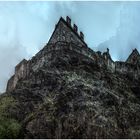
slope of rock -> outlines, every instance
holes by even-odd
[[[29,62],[27,71],[23,71],[28,75],[21,77],[16,74],[15,78],[17,82],[13,88],[9,90],[0,97],[0,99],[12,97],[14,104],[5,109],[7,116],[18,121],[21,126],[20,132],[17,137],[22,138],[139,138],[140,136],[140,88],[140,80],[139,75],[134,72],[128,73],[126,72],[110,70],[110,66],[114,67],[112,60],[108,60],[105,54],[103,56],[99,53],[92,52],[93,56],[92,58],[89,52],[87,56],[84,52],[79,53],[76,49],[77,45],[73,45],[74,49],[68,49],[68,44],[64,45],[64,43],[56,45],[56,41],[52,46],[57,48],[49,51],[45,51],[46,47]],[[57,49],[62,47],[64,49]]]
[[[139,122],[140,124],[139,114],[140,110],[139,81],[125,75],[121,75],[117,73],[111,73],[105,69],[102,69],[91,61],[84,57],[76,60],[76,58],[79,58],[77,53],[73,54],[69,54],[69,58],[67,58],[67,54],[60,54],[53,58],[52,63],[52,67],[43,66],[36,72],[32,73],[28,79],[25,79],[18,82],[16,89],[9,93],[5,93],[15,98],[14,99],[18,102],[17,107],[14,111],[9,111],[13,117],[17,119],[22,123],[24,130],[24,137],[27,138],[138,138],[140,134],[139,131]]]

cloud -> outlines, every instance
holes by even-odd
[[[112,55],[114,60],[121,60],[125,61],[130,53],[132,52],[132,49],[137,48],[140,52],[140,30],[139,26],[140,22],[140,15],[139,17],[140,9],[140,2],[124,2],[120,12],[120,22],[115,34],[111,36],[108,40],[106,40],[99,45],[98,48],[98,49],[102,50],[106,47],[105,46],[110,48],[111,52],[111,56]]]

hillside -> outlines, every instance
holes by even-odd
[[[140,86],[139,57],[140,59],[139,53],[134,50],[126,62],[113,62],[109,53],[109,49],[102,54],[101,52],[95,52],[88,47],[84,40],[84,35],[82,32],[78,35],[78,28],[75,24],[73,29],[71,25],[71,20],[68,16],[66,21],[61,17],[56,26],[51,38],[44,48],[30,60],[23,60],[16,66],[14,75],[9,79],[6,92],[0,96],[0,123],[0,134],[0,138],[140,138],[140,119],[139,115],[140,109]]]

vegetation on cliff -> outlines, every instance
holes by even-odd
[[[13,97],[9,96],[4,96],[0,98],[0,137],[1,139],[6,138],[4,139],[9,138],[20,138],[21,128],[21,124],[15,119],[11,117],[13,116],[11,116],[9,111],[11,111],[8,109],[14,109],[14,108],[16,104],[16,102]]]
[[[140,109],[140,103],[139,88],[140,82],[139,78],[135,79],[135,77],[126,74],[114,73],[108,71],[108,69],[100,67],[88,58],[76,53],[67,52],[63,54],[61,53],[50,60],[50,65],[44,65],[35,72],[31,72],[29,77],[19,81],[16,87],[12,92],[8,92],[4,94],[5,96],[1,97],[1,101],[0,110],[6,110],[6,114],[2,115],[11,120],[5,121],[7,126],[0,125],[3,127],[12,133],[7,136],[12,138],[17,137],[22,134],[22,138],[140,138],[140,126],[139,128],[140,121],[139,115]],[[3,137],[7,138],[5,135]]]
[[[69,16],[66,21],[61,17],[48,44],[35,56],[29,61],[24,60],[16,66],[15,73],[8,82],[7,92],[0,96],[0,137],[5,138],[80,138],[140,138],[140,70],[140,54],[135,50],[126,62],[113,62],[109,53],[109,49],[102,54],[89,49],[84,41],[84,36],[82,33],[78,34],[76,30],[71,27]]]

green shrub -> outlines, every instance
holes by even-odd
[[[11,108],[16,106],[16,102],[13,97],[7,96],[3,96],[5,97],[1,97],[0,100],[0,116],[5,116],[9,115],[8,109],[9,110]]]
[[[9,139],[19,138],[21,131],[21,127],[20,123],[13,118],[10,117],[11,115],[9,111],[9,110],[11,107],[15,107],[16,106],[16,102],[13,97],[7,96],[3,96],[5,97],[1,97],[0,100],[0,139],[4,139],[2,138],[6,139],[11,138]]]
[[[21,130],[21,126],[16,120],[12,119],[4,118],[0,118],[0,139],[4,139],[2,138],[6,139],[11,138],[9,139],[13,138],[11,139],[18,138],[19,138]]]

